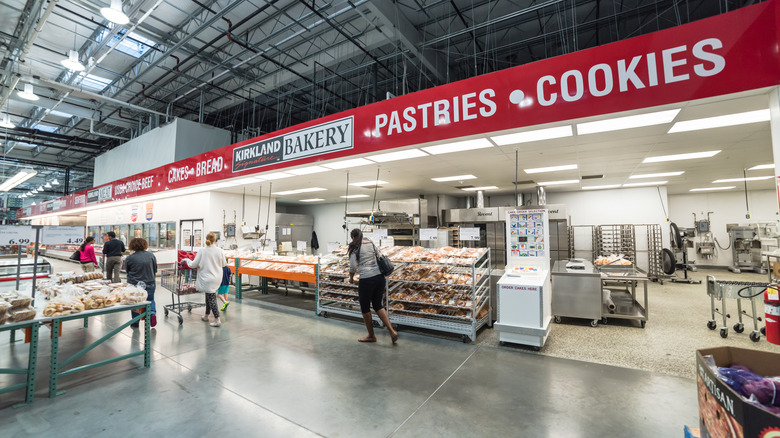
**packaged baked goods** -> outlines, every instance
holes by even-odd
[[[11,308],[20,308],[27,307],[31,305],[32,301],[31,297],[14,290],[0,293],[0,298],[10,304]]]
[[[0,301],[0,318],[1,318],[5,317],[11,308],[10,304],[4,301]]]
[[[119,305],[128,305],[135,304],[146,301],[148,294],[145,289],[143,289],[130,285],[126,285],[125,287],[117,288],[111,292],[115,297]]]
[[[22,308],[14,308],[9,311],[8,316],[8,322],[19,322],[31,320],[35,318],[36,314],[36,310],[31,307],[26,307]]]
[[[81,297],[81,300],[84,305],[85,310],[99,309],[115,305],[117,301],[116,297],[110,297],[110,292],[107,287],[99,290],[93,291]]]
[[[65,296],[60,296],[50,301],[43,310],[43,316],[48,317],[57,316],[61,316],[83,312],[86,308],[80,298]]]

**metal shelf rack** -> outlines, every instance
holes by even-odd
[[[628,224],[619,224],[615,225],[600,225],[595,228],[596,234],[596,257],[603,256],[608,256],[614,254],[623,254],[626,259],[636,265],[636,239],[634,225]]]

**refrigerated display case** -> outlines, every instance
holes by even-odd
[[[34,257],[23,257],[19,266],[19,271],[20,279],[31,279],[35,269],[38,278],[47,277],[52,273],[51,264],[39,256],[36,270],[35,268]],[[15,281],[17,277],[17,269],[18,261],[14,258],[7,259],[0,259],[0,281]]]

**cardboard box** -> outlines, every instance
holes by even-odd
[[[772,262],[771,264],[774,278],[780,278],[780,262]]]
[[[704,356],[712,354],[718,367],[727,367],[737,363],[747,366],[754,372],[763,376],[780,376],[780,354],[732,347],[719,347],[715,348],[698,350],[696,355],[698,398],[701,434],[702,438],[780,438],[780,417],[760,407],[747,402],[730,387],[720,380],[716,374],[709,368],[704,360]]]

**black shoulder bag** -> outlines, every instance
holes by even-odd
[[[372,245],[374,248],[377,264],[381,273],[385,276],[389,276],[394,270],[394,267],[391,261],[384,255],[379,252],[376,246],[375,246],[372,241]]]

